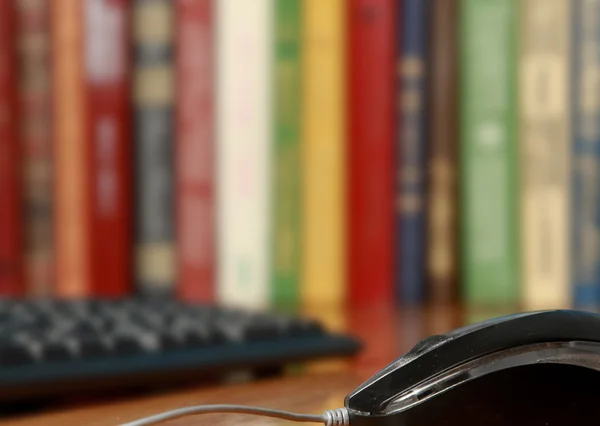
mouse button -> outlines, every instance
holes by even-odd
[[[411,362],[420,356],[440,346],[444,343],[452,339],[445,335],[431,335],[419,341],[407,352],[386,366],[363,385],[366,385],[380,379],[389,373]]]
[[[462,336],[489,328],[494,328],[501,324],[528,317],[535,317],[546,312],[547,311],[530,311],[528,312],[514,313],[485,320],[465,325],[463,327],[457,328],[445,334],[446,337],[453,338]]]
[[[404,356],[405,357],[413,358],[421,354],[438,346],[449,339],[446,335],[431,335],[421,340],[414,345]]]
[[[390,392],[395,392],[397,387],[394,378],[398,371],[422,356],[450,341],[458,337],[445,334],[435,334],[427,337],[419,341],[407,352],[387,365],[347,395],[346,399],[347,405],[351,408],[356,408],[360,406],[360,410],[365,410],[367,406],[372,406],[373,410],[379,408],[379,404],[389,397]],[[426,369],[435,368],[435,365],[427,362]]]

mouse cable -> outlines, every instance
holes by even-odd
[[[120,426],[147,426],[189,415],[217,413],[232,413],[253,415],[277,418],[297,422],[307,422],[322,423],[326,426],[348,426],[350,423],[350,417],[347,408],[340,408],[331,410],[327,410],[320,415],[300,414],[271,409],[239,405],[217,404],[212,405],[190,406],[161,413],[131,422],[121,424]]]

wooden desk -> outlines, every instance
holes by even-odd
[[[183,389],[151,395],[131,395],[87,401],[67,402],[34,412],[29,411],[23,414],[0,417],[0,424],[7,426],[113,426],[163,411],[191,405],[215,403],[227,403],[251,405],[308,413],[320,413],[326,409],[341,407],[345,396],[364,380],[413,346],[419,340],[427,335],[446,332],[463,324],[504,313],[497,311],[489,311],[470,313],[455,307],[436,307],[417,309],[396,309],[380,306],[353,310],[309,309],[306,313],[320,318],[331,328],[338,330],[350,330],[362,338],[366,344],[365,350],[354,359],[314,362],[279,377],[250,382],[209,385],[199,383],[197,387]],[[172,426],[197,425],[220,425],[247,424],[266,425],[285,424],[280,420],[249,416],[218,414],[182,418],[163,424]]]

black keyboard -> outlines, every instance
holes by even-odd
[[[64,392],[91,390],[109,387],[144,386],[205,375],[209,376],[245,369],[250,371],[273,370],[294,362],[320,357],[352,355],[360,349],[360,343],[352,336],[330,333],[318,322],[306,318],[278,313],[255,312],[239,309],[187,304],[172,300],[125,299],[121,300],[0,300],[0,398],[44,397]]]

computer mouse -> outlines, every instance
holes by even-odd
[[[325,411],[321,415],[292,413],[273,409],[233,405],[208,405],[182,408],[154,415],[121,426],[147,426],[186,415],[216,413],[242,413],[305,422],[322,422],[326,426],[569,426],[600,424],[600,315],[591,312],[568,310],[549,310],[515,314],[497,318],[460,328],[445,334],[431,336],[415,345],[411,350],[391,363],[346,396],[343,407]]]
[[[589,312],[569,310],[550,310],[514,314],[470,325],[445,334],[428,337],[366,381],[346,397],[344,405],[350,418],[345,422],[353,426],[429,426],[454,425],[517,426],[521,425],[568,426],[600,424],[600,315]]]

